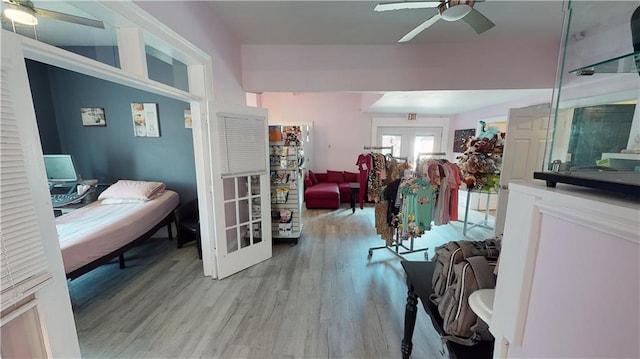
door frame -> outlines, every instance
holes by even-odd
[[[138,6],[129,2],[94,2],[91,6],[103,8],[104,12],[129,20],[139,28],[164,41],[175,53],[180,55],[180,60],[188,66],[189,93],[121,69],[113,67],[71,52],[23,36],[19,36],[25,59],[30,59],[115,83],[190,103],[193,124],[192,128],[197,191],[199,202],[201,232],[203,255],[203,271],[205,276],[217,277],[217,268],[214,242],[215,238],[214,225],[216,218],[213,206],[214,200],[212,175],[219,172],[211,154],[215,153],[208,135],[208,126],[217,126],[217,120],[209,114],[215,113],[213,82],[213,63],[210,56],[163,24],[158,21]],[[138,57],[122,51],[119,56]]]

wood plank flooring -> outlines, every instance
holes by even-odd
[[[203,276],[195,245],[176,250],[174,242],[159,238],[127,253],[127,269],[119,270],[117,260],[68,283],[83,357],[92,358],[400,358],[407,288],[399,259],[386,249],[374,251],[372,259],[367,259],[368,248],[385,244],[375,233],[372,206],[351,214],[351,209],[344,207],[338,210],[309,210],[304,213],[304,233],[298,245],[276,244],[273,258],[223,280],[213,280]],[[440,340],[420,305],[414,336],[413,358],[442,358]],[[434,247],[448,241],[462,239],[462,223],[454,222],[434,229],[415,241],[416,248],[429,247],[428,258],[432,256]],[[491,232],[475,227],[466,233],[472,239],[491,238]],[[409,260],[425,260],[423,252],[406,255]],[[481,217],[475,212],[473,220]]]

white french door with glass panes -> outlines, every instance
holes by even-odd
[[[218,278],[222,279],[272,257],[272,248],[270,206],[270,193],[268,151],[267,110],[236,105],[226,105],[216,104],[217,126],[210,126],[211,138],[218,138],[214,145],[217,149],[215,155],[220,159],[214,168],[219,168],[219,174],[213,176],[214,208],[216,215],[216,235],[215,246]]]
[[[393,147],[392,154],[395,157],[406,157],[408,162],[414,165],[419,154],[426,153],[439,152],[441,147],[442,133],[442,128],[436,127],[383,127],[377,127],[377,146],[388,147]]]

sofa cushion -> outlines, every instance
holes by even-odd
[[[309,171],[309,177],[311,181],[312,185],[314,185],[318,184],[318,180],[314,172],[310,170]]]
[[[340,183],[341,183],[345,182],[343,172],[341,171],[337,171],[327,170],[327,182]]]
[[[318,209],[322,208],[327,209],[336,209],[340,207],[340,194],[338,185],[334,183],[321,182],[307,189],[304,194],[306,207],[309,209]]]
[[[304,186],[305,190],[313,186],[313,184],[310,178],[309,177],[305,177],[304,184]]]
[[[327,179],[327,174],[325,173],[315,173],[315,175],[318,181],[318,183],[323,183],[328,182]]]
[[[359,173],[349,172],[346,171],[342,174],[344,174],[344,178],[345,182],[358,182]]]

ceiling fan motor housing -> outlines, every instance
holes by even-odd
[[[443,20],[450,21],[456,21],[461,19],[467,15],[472,9],[475,2],[475,0],[451,0],[447,1],[442,1],[438,7],[439,14]]]

